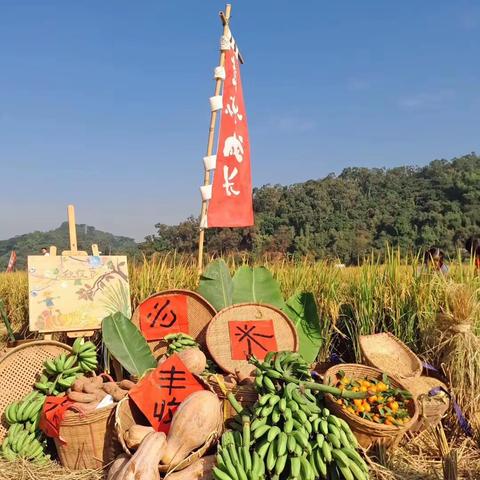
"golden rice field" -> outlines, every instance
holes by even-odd
[[[448,277],[422,270],[416,258],[403,258],[398,251],[390,251],[386,262],[380,264],[372,257],[358,267],[337,268],[334,264],[307,260],[299,261],[281,260],[256,262],[267,267],[279,282],[285,298],[300,290],[312,292],[316,299],[321,318],[325,342],[321,354],[322,360],[328,357],[333,346],[349,358],[358,357],[358,335],[363,334],[390,331],[409,345],[418,353],[428,355],[428,333],[434,322],[437,314],[446,304],[446,293],[452,282],[466,285],[473,291],[480,290],[480,278],[476,276],[472,265],[458,262],[451,263]],[[194,259],[170,255],[153,257],[148,260],[130,261],[130,282],[132,303],[133,307],[150,295],[161,290],[179,288],[196,290],[198,277]],[[0,274],[0,296],[5,302],[8,315],[16,331],[26,331],[28,315],[27,288],[27,276],[24,271],[11,274]],[[232,257],[227,260],[233,272],[238,265]]]

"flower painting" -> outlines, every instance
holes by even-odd
[[[127,260],[125,256],[28,256],[29,313],[30,331],[50,332],[100,329],[102,318],[118,311],[129,317],[131,316],[130,294],[128,276]]]

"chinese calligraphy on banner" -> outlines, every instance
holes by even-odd
[[[204,388],[198,380],[191,374],[177,355],[173,355],[162,363],[149,375],[145,377],[129,392],[129,396],[146,417],[152,426],[156,431],[168,433],[173,416],[180,403],[194,392],[204,390]]]
[[[251,178],[250,151],[247,121],[240,74],[240,64],[235,50],[231,48],[225,52],[225,70],[226,76],[223,91],[223,110],[221,118],[216,170],[212,190],[212,197],[209,203],[207,217],[208,227],[241,227],[253,225],[252,183]]]
[[[185,295],[175,294],[174,295],[153,297],[148,299],[140,305],[140,328],[144,336],[148,341],[159,340],[172,333],[189,333],[187,298]]]
[[[231,349],[231,358],[234,360],[247,360],[252,354],[258,359],[263,360],[268,352],[273,351],[277,351],[277,344],[275,336],[274,326],[272,320],[261,320],[257,321],[228,321]]]

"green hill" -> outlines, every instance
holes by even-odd
[[[17,254],[17,269],[25,268],[28,255],[40,255],[42,247],[56,246],[59,252],[69,249],[69,242],[68,223],[65,222],[56,229],[45,232],[36,231],[31,233],[20,235],[6,240],[0,241],[0,272],[5,269],[9,259],[11,250],[15,250]],[[137,250],[137,245],[133,239],[126,237],[114,235],[110,233],[98,230],[91,226],[81,224],[77,226],[77,235],[78,249],[91,252],[91,244],[97,244],[103,255],[113,254],[134,254]]]
[[[260,255],[269,254],[311,255],[317,258],[337,258],[346,263],[354,263],[372,251],[383,254],[386,243],[414,252],[435,245],[454,256],[468,236],[480,233],[480,157],[474,153],[452,160],[436,160],[423,167],[400,167],[388,169],[348,168],[338,175],[332,174],[322,179],[287,186],[267,185],[254,190],[255,227],[248,229],[211,229],[207,231],[207,254],[241,251]],[[147,251],[176,249],[181,252],[193,252],[197,249],[198,225],[196,219],[190,218],[176,226],[156,224],[157,234],[148,238],[141,248]]]

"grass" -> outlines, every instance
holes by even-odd
[[[428,360],[435,361],[438,353],[432,348],[439,312],[451,313],[454,309],[459,317],[464,300],[452,307],[451,289],[461,284],[477,301],[480,288],[480,277],[476,276],[473,265],[456,260],[451,263],[448,277],[422,270],[417,257],[402,256],[398,250],[391,250],[382,264],[374,257],[369,258],[359,267],[337,268],[328,262],[282,260],[256,262],[269,268],[279,282],[285,299],[299,291],[311,291],[316,299],[321,319],[322,333],[325,340],[319,359],[326,360],[334,350],[346,360],[360,360],[358,335],[390,331],[412,348],[416,353]],[[171,254],[130,263],[130,291],[133,308],[153,293],[168,289],[196,289],[198,281],[195,259]],[[441,478],[441,460],[435,452],[434,441],[425,433],[394,451],[389,460],[388,468],[375,467],[374,479],[391,480],[403,478],[410,480]],[[28,323],[27,276],[24,271],[12,274],[0,274],[0,296],[4,301],[9,318],[16,332],[26,332]],[[0,460],[0,478],[58,478],[64,480],[96,480],[100,478],[99,472],[67,472],[54,466],[38,469],[22,462],[10,464]],[[461,478],[480,478],[480,450],[466,440],[459,440],[456,445],[460,458]],[[479,333],[480,323],[478,310],[468,318],[474,332]],[[123,295],[119,292],[111,297],[111,303],[122,303]],[[230,257],[227,261],[233,273],[239,262]]]
[[[428,355],[428,345],[426,340],[434,327],[437,313],[446,307],[447,291],[451,282],[462,283],[474,292],[480,289],[480,277],[474,275],[474,266],[457,261],[451,262],[449,277],[423,271],[420,267],[417,257],[402,256],[398,250],[389,250],[385,263],[380,263],[373,257],[369,258],[359,267],[337,268],[328,262],[317,262],[306,259],[299,261],[282,260],[258,262],[268,267],[279,282],[285,299],[299,291],[310,291],[315,296],[320,314],[325,343],[320,355],[320,360],[325,360],[334,348],[351,360],[360,360],[358,341],[359,335],[390,331],[421,355]],[[141,301],[158,291],[177,288],[195,290],[199,281],[194,258],[171,254],[154,256],[148,260],[130,262],[130,284],[132,307],[136,307]],[[11,274],[0,274],[0,298],[4,299],[7,313],[15,331],[26,332],[28,322],[27,276],[24,271]],[[237,265],[232,257],[228,261],[233,272]],[[474,320],[474,329],[478,328],[478,319]],[[119,299],[112,298],[117,304]]]

